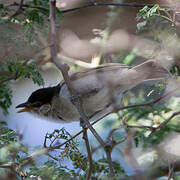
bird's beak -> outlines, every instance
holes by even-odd
[[[17,106],[15,107],[18,108],[24,108],[16,112],[18,113],[25,112],[29,112],[33,110],[35,108],[31,106],[29,102],[25,102],[25,103],[20,104]]]

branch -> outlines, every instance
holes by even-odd
[[[1,71],[0,74],[0,76],[9,76],[11,74],[7,71]]]
[[[10,19],[20,14],[22,10],[23,6],[24,0],[21,0],[19,4],[17,5],[19,6],[15,13],[14,14],[10,16]]]
[[[57,51],[56,40],[57,39],[56,34],[56,25],[55,21],[56,9],[56,1],[54,0],[50,0],[50,21],[51,41],[50,49],[51,53],[51,57],[53,62],[60,70],[63,76],[65,82],[68,88],[68,89],[72,95],[74,93],[73,91],[73,87],[71,86],[70,79],[68,73],[69,67],[67,65],[60,63],[62,62],[58,59],[57,55]]]
[[[73,98],[73,102],[79,113],[81,117],[81,118],[87,127],[85,128],[89,128],[93,134],[99,142],[104,148],[106,150],[106,145],[102,139],[96,131],[91,125],[89,122],[88,118],[86,116],[83,111],[80,95],[79,97],[74,89],[71,84],[70,79],[68,74],[69,66],[67,65],[62,64],[60,60],[59,60],[57,56],[56,37],[56,28],[55,23],[56,5],[56,0],[50,0],[50,21],[51,39],[51,46],[50,51],[51,49],[51,54],[52,60],[54,63],[60,70],[63,76],[65,82],[71,95]],[[109,159],[109,151],[106,151],[110,169],[110,173],[113,178],[114,174],[114,170],[113,172],[112,161],[110,157]],[[88,147],[87,148],[88,150]]]
[[[151,134],[148,136],[151,137],[153,133],[157,131],[159,129],[160,129],[164,128],[169,121],[175,117],[175,116],[180,115],[180,111],[176,111],[178,112],[175,112],[166,120],[157,127],[154,127],[152,130]]]
[[[83,139],[85,140],[87,152],[88,153],[89,167],[88,173],[87,180],[90,180],[93,168],[93,164],[92,155],[89,143],[87,132],[87,128],[84,128],[83,131]]]
[[[152,107],[157,103],[166,97],[171,95],[178,90],[180,90],[180,88],[177,88],[173,90],[168,92],[168,93],[165,94],[161,96],[155,100],[148,103],[145,103],[132,105],[121,107],[117,107],[116,111],[127,109],[131,108],[140,107],[147,106]]]
[[[66,13],[75,11],[85,8],[97,6],[115,6],[126,7],[141,8],[145,6],[152,7],[156,4],[141,3],[143,4],[132,2],[134,3],[127,3],[121,2],[123,3],[109,2],[89,2],[89,3],[81,5],[80,6],[68,9],[61,10],[61,13]],[[29,8],[40,9],[38,10],[48,11],[48,9],[41,6],[34,6],[26,4],[23,4],[22,7]],[[7,7],[14,6],[19,6],[19,3],[15,2],[14,3],[7,5]],[[169,8],[169,6],[164,4],[164,5],[159,6],[162,8]]]
[[[9,73],[8,75],[8,72],[0,72],[0,75],[5,76],[7,76],[7,78],[0,80],[0,84],[1,84],[10,80],[16,80],[17,79],[18,71],[14,72],[16,73],[11,74]],[[21,65],[25,66],[29,60],[27,60]]]
[[[34,6],[27,4],[22,4],[22,8],[32,8],[41,10],[45,11],[49,11],[49,9],[41,6]],[[20,4],[16,2],[12,3],[5,6],[8,7],[19,6]]]
[[[1,84],[10,80],[16,80],[17,78],[17,73],[18,72],[14,73],[8,76],[7,78],[0,80],[0,84]]]
[[[133,2],[134,3],[126,3],[122,2],[124,3],[108,2],[89,2],[91,3],[84,4],[80,6],[73,8],[62,10],[60,11],[63,13],[71,12],[74,11],[79,10],[85,8],[97,6],[115,6],[128,7],[141,8],[145,6],[152,7],[156,4],[144,4],[146,3],[142,4]],[[168,8],[170,7],[166,5],[162,5],[159,7],[164,8]]]

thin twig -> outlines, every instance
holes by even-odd
[[[55,23],[56,5],[56,0],[51,0],[50,3],[50,20],[51,38],[51,46],[50,51],[51,49],[51,54],[52,60],[54,63],[60,70],[63,76],[65,82],[71,95],[74,99],[73,98],[73,102],[79,113],[81,117],[81,118],[87,127],[85,128],[89,128],[93,134],[102,146],[105,148],[106,146],[105,142],[103,140],[89,122],[88,118],[86,116],[83,111],[81,100],[80,96],[78,96],[72,85],[68,74],[69,66],[67,65],[62,64],[60,60],[59,60],[57,56],[56,37],[56,28]],[[112,162],[107,161],[109,162],[110,170],[111,177],[112,176],[114,176],[113,166],[111,168]],[[107,151],[106,150],[107,158],[109,155]],[[107,159],[111,160],[110,158]]]
[[[12,74],[6,78],[1,80],[0,79],[0,84],[1,84],[10,80],[16,80],[17,78],[17,73],[13,73],[15,74]]]
[[[6,71],[1,71],[0,74],[0,76],[10,76],[12,74],[10,72]]]
[[[89,2],[91,3],[84,4],[80,6],[73,8],[62,10],[62,13],[65,13],[74,11],[79,10],[85,8],[97,6],[115,6],[128,7],[141,8],[145,6],[152,7],[156,4],[148,4],[142,3],[144,4],[136,3],[127,3],[121,2],[123,3],[109,2]],[[160,5],[161,8],[169,8],[169,6],[165,5]]]
[[[21,13],[23,6],[24,0],[21,0],[18,6],[19,6],[15,13],[14,14],[10,16],[10,19],[14,17],[15,17]]]
[[[8,77],[4,79],[0,80],[0,84],[1,84],[10,80],[16,80],[17,79],[18,71],[19,73],[18,69],[15,73],[11,74],[7,75],[9,74],[6,74]],[[29,60],[29,59],[25,61],[24,62],[22,65],[25,66]],[[2,73],[3,73],[3,72],[2,71]]]
[[[92,172],[93,166],[92,154],[91,151],[88,138],[87,132],[87,128],[84,128],[83,131],[83,139],[85,140],[87,152],[88,154],[89,168],[88,173],[87,180],[90,180]]]
[[[136,3],[127,3],[121,2],[123,3],[109,2],[89,2],[89,3],[81,5],[80,6],[68,9],[61,10],[61,13],[66,13],[75,11],[86,8],[90,7],[99,6],[99,7],[102,6],[113,6],[128,7],[141,8],[145,6],[151,7],[150,8],[154,6],[156,4],[150,4],[142,3],[144,4]],[[48,11],[48,9],[41,6],[34,6],[27,4],[23,4],[22,7],[29,8],[40,9],[38,10]],[[19,3],[15,2],[13,3],[12,3],[8,5],[7,6],[7,7],[14,6],[19,6]],[[160,5],[161,8],[169,8],[169,6],[164,4],[165,5]]]
[[[86,125],[87,129],[88,127],[92,133],[96,138],[101,145],[104,149],[106,153],[107,158],[110,170],[110,176],[113,177],[115,175],[114,172],[112,164],[111,153],[111,151],[109,145],[103,141],[103,140],[96,131],[90,123],[89,120],[84,113],[83,110],[82,104],[79,99],[76,99],[75,104],[78,111],[83,121]]]
[[[50,3],[50,22],[51,38],[51,47],[50,45],[51,56],[53,63],[59,68],[62,73],[64,80],[71,94],[73,94],[73,87],[71,86],[70,79],[68,75],[68,73],[69,67],[67,65],[60,63],[62,62],[58,59],[57,54],[56,35],[56,25],[55,21],[56,9],[56,2],[55,0],[51,0]]]
[[[41,6],[35,6],[27,4],[23,4],[22,7],[25,8],[30,8],[37,9],[45,11],[49,11],[49,9]],[[19,3],[15,2],[8,4],[5,6],[8,7],[19,6]]]
[[[150,137],[159,129],[160,129],[164,128],[169,121],[175,117],[175,116],[180,115],[180,111],[176,111],[178,112],[175,112],[166,120],[158,126],[154,128],[153,129],[149,136]]]
[[[171,91],[170,91],[167,93],[161,96],[155,100],[148,103],[137,104],[121,107],[117,107],[116,111],[117,109],[118,111],[121,110],[128,109],[132,108],[139,107],[147,106],[152,107],[157,103],[168,96],[172,95],[174,93],[178,90],[180,90],[180,88],[176,88],[174,89]]]
[[[57,66],[61,71],[67,86],[69,91],[72,96],[75,96],[76,94],[72,86],[71,87],[70,79],[68,75],[68,71],[69,69],[62,64],[57,57],[56,39],[55,19],[55,6],[56,2],[55,0],[51,0],[50,3],[50,15],[51,33],[51,52],[52,60]],[[82,109],[81,105],[80,104],[79,98],[76,98],[75,104],[80,114],[83,121],[88,122],[88,120],[84,114],[81,109]],[[102,145],[105,145],[102,143],[104,143],[102,139],[98,136],[96,132],[92,127],[90,124],[91,127],[88,127],[92,129],[94,135],[95,133],[97,137]],[[85,140],[87,149],[89,151],[89,149],[90,149],[88,144]],[[89,160],[91,155],[90,155],[88,151],[88,154]],[[88,178],[90,174],[91,176],[91,170],[90,173],[89,172],[88,176]]]

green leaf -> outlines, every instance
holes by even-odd
[[[33,63],[29,63],[25,65],[24,66],[23,62],[8,62],[8,68],[9,72],[13,73],[17,73],[17,78],[23,77],[26,78],[32,78],[32,79],[34,83],[40,85],[38,86],[43,85],[44,85],[44,82],[42,77],[40,73],[39,74],[39,70],[38,66]]]
[[[150,8],[147,6],[146,6],[143,8],[138,12],[136,18],[138,22],[141,18],[145,19],[148,19],[152,17],[153,15],[154,17],[154,15],[157,11],[159,9],[159,5],[157,4],[156,4],[151,8]]]
[[[147,15],[147,19],[148,18],[152,17],[157,10],[158,10],[159,6],[160,5],[156,4],[151,8],[150,8],[146,15]]]

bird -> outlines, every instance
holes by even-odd
[[[124,94],[129,90],[141,83],[145,81],[154,80],[159,80],[170,77],[169,71],[155,60],[152,59],[135,66],[128,66],[117,63],[111,63],[98,66],[94,68],[85,69],[70,75],[70,81],[72,86],[76,93],[80,96],[82,105],[83,111],[87,118],[89,119],[96,115],[100,112],[105,110],[110,107],[114,106],[114,103],[121,105],[121,100]],[[17,112],[21,113],[24,112],[29,112],[40,116],[45,118],[63,122],[69,122],[76,121],[80,120],[80,116],[78,111],[72,100],[72,97],[64,80],[62,80],[58,85],[51,87],[41,88],[33,92],[29,97],[27,101],[16,106],[16,108],[23,108]],[[115,102],[111,100],[115,98]]]

